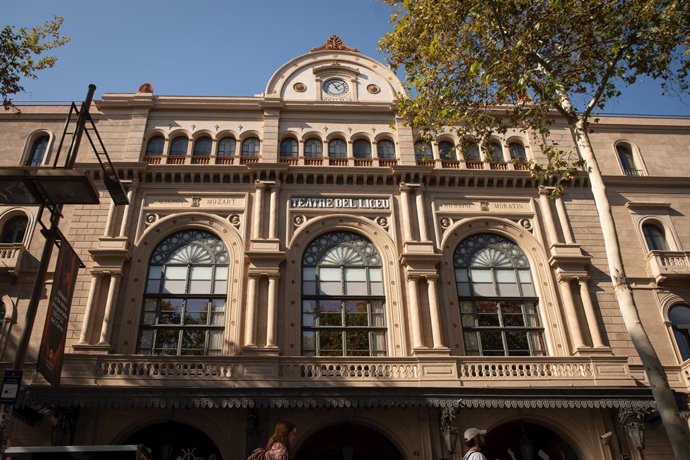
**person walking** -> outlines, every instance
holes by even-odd
[[[487,460],[487,457],[480,451],[485,444],[485,436],[488,430],[482,430],[472,427],[464,431],[464,443],[469,449],[467,453],[463,456],[463,460]]]

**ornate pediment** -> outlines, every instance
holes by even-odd
[[[359,52],[359,49],[349,47],[345,45],[341,39],[337,35],[333,35],[328,38],[325,44],[319,47],[313,48],[310,50],[311,52],[336,50],[341,51]]]

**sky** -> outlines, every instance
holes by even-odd
[[[22,84],[26,91],[15,96],[14,101],[70,101],[83,99],[91,82],[97,86],[96,99],[104,93],[134,93],[143,82],[150,82],[157,95],[250,96],[263,92],[273,72],[286,62],[324,43],[332,35],[339,35],[344,43],[375,59],[385,62],[385,57],[377,48],[378,39],[392,27],[388,20],[393,10],[380,0],[195,0],[2,0],[1,26],[34,27],[56,15],[64,17],[62,32],[72,39],[68,44],[52,52],[58,59],[55,68],[39,71],[37,80],[25,79]],[[622,97],[610,102],[604,113],[655,115],[690,116],[690,95],[663,96],[656,81],[647,80],[624,90]]]

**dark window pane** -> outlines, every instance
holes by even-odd
[[[369,356],[370,352],[369,337],[369,332],[363,331],[349,331],[346,333],[347,355],[352,356]]]
[[[347,155],[347,145],[345,141],[341,139],[334,139],[328,142],[328,153],[329,157],[334,158],[345,158]]]
[[[254,157],[259,155],[260,146],[260,142],[258,138],[251,137],[246,139],[242,142],[242,149],[241,156],[246,157]]]
[[[665,236],[665,232],[658,225],[651,223],[645,223],[642,227],[643,232],[647,246],[650,251],[654,250],[658,250],[667,251],[668,247]]]
[[[220,140],[218,144],[217,152],[217,156],[235,156],[236,144],[235,138],[227,137]]]
[[[296,139],[292,138],[286,138],[281,141],[280,148],[280,156],[287,157],[296,157],[298,154],[298,143]]]
[[[0,243],[20,243],[23,241],[28,223],[28,218],[22,215],[18,215],[10,218],[5,222],[0,233]]]
[[[323,142],[319,139],[311,138],[313,139],[309,139],[305,142],[304,151],[304,156],[311,158],[318,158],[322,157],[323,146]]]
[[[212,141],[210,137],[202,137],[197,139],[194,145],[193,155],[198,156],[206,156],[210,155],[212,146]]]
[[[395,146],[393,142],[388,140],[382,140],[377,143],[377,154],[378,158],[383,159],[392,159],[396,158]]]
[[[342,333],[338,331],[320,331],[318,335],[319,337],[319,345],[320,355],[325,356],[342,356],[343,352],[342,345]]]
[[[515,142],[509,143],[509,151],[511,160],[514,160],[522,162],[526,161],[526,153],[525,148],[522,144]]]
[[[433,160],[433,153],[431,145],[425,141],[418,141],[414,143],[415,157],[418,160]]]
[[[45,159],[45,156],[49,142],[49,136],[41,136],[34,141],[31,149],[29,158],[27,160],[27,166],[39,166],[43,164]]]
[[[157,136],[150,138],[147,144],[146,151],[146,155],[150,156],[159,155],[163,154],[164,145],[165,141],[163,136]]]
[[[442,160],[456,160],[455,146],[452,142],[448,141],[440,141],[439,144],[439,155]]]
[[[371,158],[371,145],[369,141],[364,139],[359,139],[354,141],[353,146],[353,156],[356,158]]]
[[[182,156],[186,155],[188,143],[188,139],[185,137],[178,137],[173,139],[170,146],[170,155],[175,156]]]

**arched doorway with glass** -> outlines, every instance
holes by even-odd
[[[383,434],[372,428],[358,424],[346,422],[324,428],[312,434],[298,448],[293,460],[403,460],[402,454],[392,441]]]
[[[151,450],[152,458],[156,460],[223,460],[220,452],[215,443],[202,431],[189,425],[170,421],[151,425],[136,432],[128,437],[122,444],[140,444]]]
[[[576,452],[567,440],[553,430],[540,424],[524,420],[515,420],[500,425],[489,430],[486,436],[486,445],[482,450],[488,458],[506,460],[516,459],[523,460],[537,460],[541,459],[564,460],[581,460]]]

